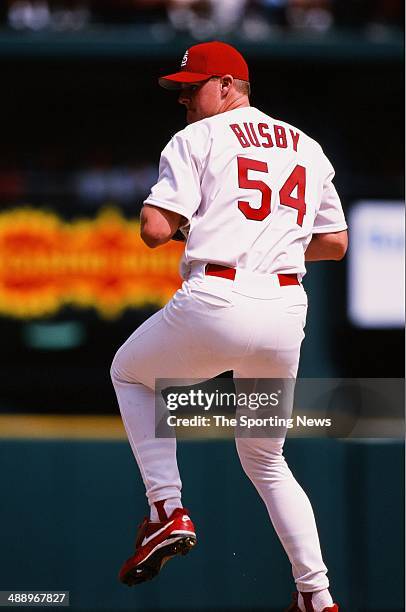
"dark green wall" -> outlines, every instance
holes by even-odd
[[[240,468],[233,441],[185,442],[179,444],[179,459],[184,485],[184,503],[189,509],[198,529],[199,545],[187,558],[176,559],[167,565],[158,579],[133,589],[124,588],[115,578],[122,561],[131,554],[136,526],[146,511],[144,493],[128,444],[121,442],[3,441],[0,446],[0,479],[2,498],[0,509],[0,590],[70,590],[72,611],[80,612],[133,610],[137,611],[272,610],[281,612],[287,604],[294,589],[288,562],[268,520],[265,508]],[[403,610],[403,501],[404,497],[403,446],[400,442],[383,441],[345,442],[334,440],[296,440],[286,442],[286,456],[292,469],[312,499],[335,598],[345,612],[391,612]]]

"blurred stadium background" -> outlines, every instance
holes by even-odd
[[[231,440],[181,442],[179,452],[187,502],[200,528],[200,546],[187,560],[170,563],[158,581],[127,592],[115,578],[120,562],[130,553],[135,523],[145,510],[143,492],[119,419],[108,371],[113,355],[128,334],[168,299],[178,285],[177,266],[181,245],[173,243],[151,254],[139,241],[136,223],[143,200],[156,178],[159,153],[172,134],[184,126],[184,113],[173,95],[157,87],[157,76],[173,70],[190,44],[215,37],[233,43],[245,54],[251,67],[252,104],[297,126],[318,140],[336,168],[336,183],[350,224],[350,249],[344,262],[309,264],[305,282],[310,305],[300,373],[304,377],[404,377],[404,3],[400,0],[3,0],[0,6],[1,127],[0,150],[0,327],[2,340],[0,402],[0,482],[4,499],[0,507],[0,590],[69,589],[74,612],[105,610],[282,610],[292,590],[288,566],[259,501],[240,470]],[[289,462],[313,500],[336,597],[346,611],[399,612],[404,609],[403,517],[404,491],[402,440],[290,440],[285,447]],[[217,536],[219,507],[228,520],[222,539]],[[241,533],[248,516],[252,531]]]

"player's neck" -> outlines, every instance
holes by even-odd
[[[223,108],[222,108],[221,112],[226,112],[240,108],[247,107],[251,106],[250,105],[249,99],[246,95],[241,97],[235,98],[229,101],[226,101]]]

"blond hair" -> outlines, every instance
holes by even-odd
[[[250,83],[247,81],[242,80],[238,79],[234,79],[234,85],[237,91],[240,93],[249,97],[251,93],[251,90]]]

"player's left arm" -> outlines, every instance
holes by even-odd
[[[347,230],[337,232],[313,234],[312,238],[305,252],[305,260],[310,261],[333,260],[337,261],[341,260],[345,256],[348,246],[348,234]]]
[[[151,205],[145,203],[142,209],[140,218],[141,226],[141,238],[148,247],[155,248],[166,243],[172,238],[179,228],[187,221],[181,214]]]
[[[311,261],[332,260],[339,261],[345,256],[348,246],[348,238],[347,225],[341,202],[333,182],[335,172],[327,157],[322,153],[320,161],[320,165],[324,170],[324,175],[320,203],[313,224],[312,238],[305,252],[305,261]]]

